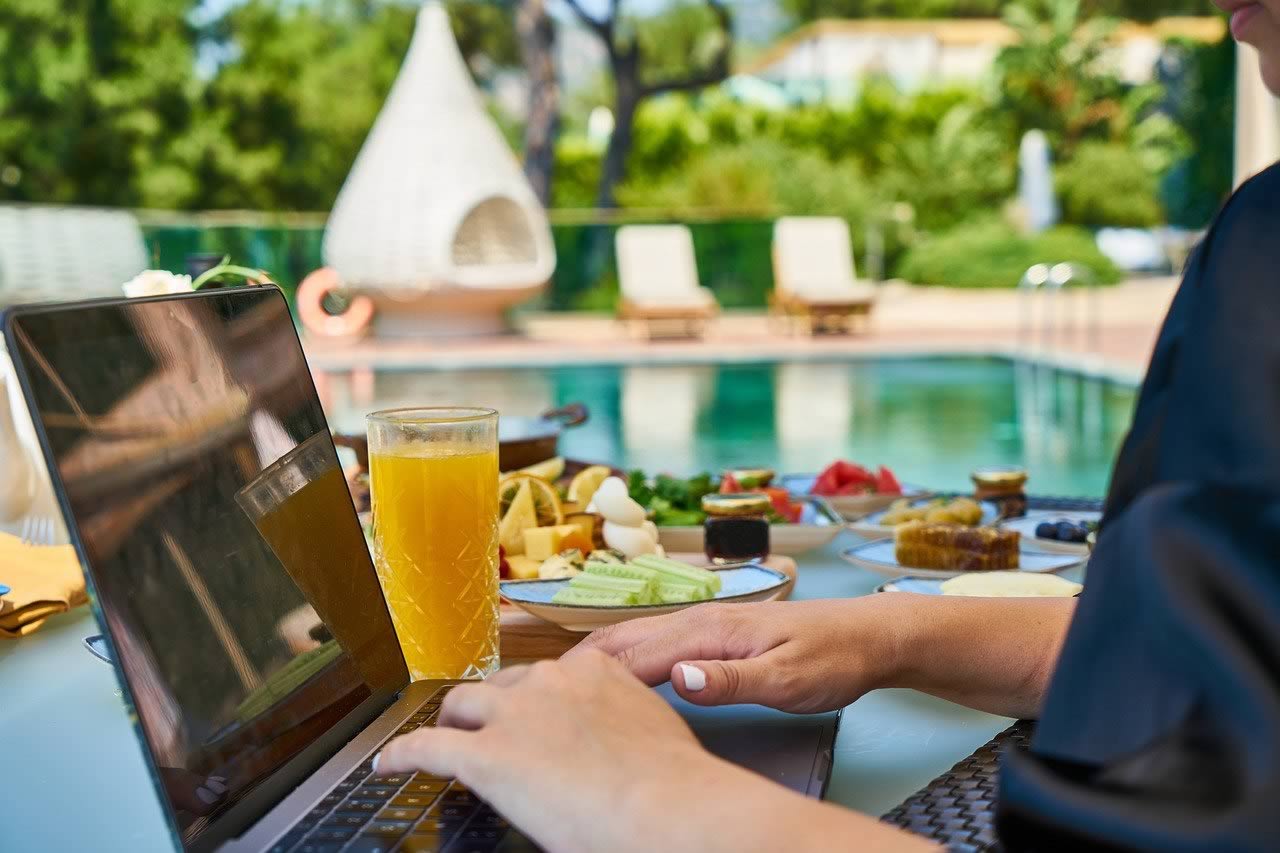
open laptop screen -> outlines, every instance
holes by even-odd
[[[50,449],[114,649],[185,844],[191,844],[221,814],[370,696],[395,692],[408,680],[395,634],[286,303],[274,287],[139,302],[95,304],[15,313],[10,328],[15,360],[26,377],[34,415]]]

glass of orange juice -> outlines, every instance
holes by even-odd
[[[473,408],[407,408],[375,412],[368,416],[369,459],[373,521],[372,530],[375,564],[412,679],[484,678],[499,666],[498,528],[498,415],[494,410]]]

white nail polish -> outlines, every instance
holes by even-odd
[[[226,777],[223,777],[219,775],[213,775],[207,778],[214,780],[221,783],[225,785],[228,781]]]
[[[203,787],[217,795],[225,794],[228,789],[226,783],[218,781],[218,777],[210,776],[205,781]]]
[[[706,685],[706,677],[704,671],[694,666],[683,663],[679,665],[683,675],[686,690],[693,692],[701,691]]]
[[[219,800],[218,796],[203,786],[201,786],[196,789],[196,796],[204,803],[208,805],[213,805]]]
[[[377,772],[381,755],[381,752],[377,752],[371,760],[371,764],[372,770],[375,774]]]

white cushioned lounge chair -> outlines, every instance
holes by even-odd
[[[836,217],[784,217],[775,222],[772,254],[775,283],[771,309],[778,315],[796,320],[812,334],[821,331],[850,331],[855,320],[860,321],[865,331],[875,302],[875,286],[857,280],[848,225],[843,219]]]
[[[619,318],[624,321],[642,324],[650,337],[660,334],[697,337],[704,333],[707,323],[718,314],[719,306],[711,291],[700,285],[691,233],[685,225],[626,225],[617,230],[615,240],[620,291]]]

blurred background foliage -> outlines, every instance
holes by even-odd
[[[1234,54],[1229,38],[1217,44],[1173,43],[1155,83],[1127,86],[1098,61],[1116,19],[1205,13],[1203,0],[1023,0],[779,0],[792,25],[823,17],[952,17],[1001,15],[1020,37],[1002,51],[987,84],[901,93],[886,79],[864,80],[855,101],[770,108],[738,102],[717,86],[642,102],[613,221],[691,220],[702,271],[726,304],[758,304],[769,287],[768,221],[781,214],[837,214],[849,220],[860,264],[874,242],[881,272],[927,283],[1011,286],[1018,278],[1003,271],[1052,248],[1107,271],[1086,230],[1106,226],[1205,225],[1229,190]],[[5,0],[0,13],[0,199],[180,210],[324,211],[329,208],[394,78],[412,32],[413,4],[359,0],[244,0],[211,17],[199,0],[97,0],[87,15],[80,0]],[[591,108],[608,104],[610,86],[602,80],[564,98],[550,204],[561,209],[588,208],[596,199],[604,147],[586,133]],[[552,212],[560,263],[550,301],[559,307],[610,307],[615,285],[599,219]],[[1031,128],[1043,129],[1051,139],[1063,224],[1039,238],[1025,238],[998,216],[1015,191],[1018,141]],[[280,264],[286,285],[319,263],[318,225],[284,236],[220,229],[152,228],[163,258],[175,258],[179,249],[224,251],[232,247]],[[482,88],[521,63],[510,4],[450,0],[448,5],[462,51]],[[698,5],[676,4],[665,13],[625,20],[660,74],[675,74],[713,47],[698,37],[708,15]],[[523,128],[503,117],[503,130],[517,146]]]

